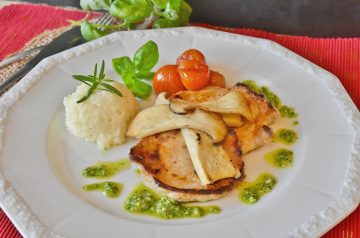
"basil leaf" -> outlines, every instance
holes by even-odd
[[[192,9],[190,5],[187,2],[183,1],[182,0],[179,11],[178,13],[179,17],[177,20],[178,27],[179,26],[183,26],[187,24],[189,22],[192,11]]]
[[[121,57],[112,59],[112,64],[114,69],[120,76],[125,74],[133,76],[135,75],[135,67],[133,63],[129,57],[125,56]]]
[[[150,71],[148,72],[136,72],[136,77],[140,79],[144,79],[151,80],[153,77],[155,73]]]
[[[135,67],[138,72],[147,72],[151,70],[157,63],[159,58],[159,54],[157,45],[156,43],[152,41],[148,41],[148,42],[138,49],[135,54],[133,59]]]
[[[178,19],[179,17],[180,5],[181,7],[182,0],[171,0],[167,3],[164,13],[163,11],[163,16],[167,19],[174,21]]]
[[[165,9],[167,4],[169,1],[170,0],[151,0],[155,6],[159,8],[160,9]]]
[[[86,21],[85,21],[81,24],[80,31],[81,29],[81,33],[85,40],[90,41],[99,38],[108,34],[108,32],[99,30],[90,23]]]
[[[80,5],[83,10],[108,10],[113,0],[80,0]]]
[[[165,18],[160,18],[158,19],[154,22],[152,27],[153,29],[168,28],[174,27],[178,26],[176,22]]]
[[[147,97],[151,94],[152,90],[152,86],[142,81],[135,78],[134,79],[133,90],[132,90],[135,96],[141,98],[145,98]]]
[[[133,86],[133,79],[135,76],[135,68],[134,64],[129,57],[125,56],[124,57],[116,58],[112,59],[112,65],[114,69],[121,77],[125,84],[127,88],[131,89]]]
[[[181,4],[184,1],[182,0],[169,0],[169,2],[167,4],[167,8],[171,9],[178,12],[180,10]]]
[[[168,28],[173,27],[182,26],[186,25],[189,21],[192,10],[191,6],[184,1],[182,1],[178,13],[177,13],[179,17],[175,20],[171,20],[166,18],[160,18],[156,20],[153,24],[152,28],[156,29],[161,28]]]
[[[109,10],[111,15],[116,16],[124,20],[129,23],[140,21],[144,20],[145,19],[150,16],[153,10],[153,4],[149,1],[151,0],[115,0],[111,5]]]
[[[148,84],[141,81],[136,77],[135,72],[135,68],[134,63],[129,59],[131,58],[124,56],[126,57],[117,58],[113,59],[112,62],[114,70],[120,75],[123,81],[127,88],[131,90],[136,97],[145,98],[151,94],[152,89],[151,85]]]

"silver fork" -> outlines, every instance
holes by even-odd
[[[24,58],[25,57],[37,51],[39,51],[49,44],[45,44],[28,50],[27,50],[17,53],[7,58],[0,62],[0,69],[1,69],[12,63]],[[109,13],[106,13],[101,16],[101,17],[97,19],[94,23],[105,25],[110,25],[114,22],[115,18],[115,17],[110,15]]]
[[[10,87],[20,80],[43,59],[50,56],[65,50],[76,46],[80,44],[84,43],[83,39],[81,36],[79,27],[75,27],[65,32],[56,38],[47,45],[37,54],[28,62],[13,74],[2,82],[0,85],[0,95],[2,94]],[[104,25],[108,25],[113,24],[114,18],[108,14],[104,14],[103,16],[98,19],[97,23]]]

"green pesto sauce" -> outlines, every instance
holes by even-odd
[[[284,129],[284,128],[276,131],[274,137],[274,141],[280,142],[284,144],[291,145],[295,143],[298,138],[297,134],[295,131],[288,129]]]
[[[298,115],[294,108],[292,107],[286,106],[282,106],[279,110],[280,113],[282,117],[287,118],[296,118]]]
[[[104,196],[111,198],[115,198],[119,196],[123,186],[122,185],[121,183],[107,181],[105,182],[89,184],[83,186],[83,190],[88,191],[93,191],[97,190],[102,192]]]
[[[258,86],[256,82],[252,80],[244,80],[246,81],[242,81],[241,83],[246,85],[253,91],[257,93],[260,93],[261,89],[260,91],[260,86]]]
[[[98,162],[94,165],[86,168],[82,171],[82,175],[86,177],[101,179],[109,178],[113,176],[122,171],[130,168],[130,161],[127,159],[120,159],[122,160],[107,162]]]
[[[281,116],[285,118],[296,118],[298,115],[295,110],[295,108],[284,105],[282,103],[279,97],[267,87],[265,86],[259,86],[255,81],[251,80],[247,80],[240,82],[246,85],[252,90],[257,93],[260,94],[264,95],[269,102],[276,108],[280,111]]]
[[[276,179],[272,174],[268,173],[263,173],[258,176],[256,180],[252,182],[245,182],[241,184],[240,189],[240,198],[244,203],[249,204],[249,205],[254,204],[258,201],[266,194],[270,192],[274,188],[277,183]]]
[[[255,81],[251,80],[246,80],[241,82],[242,83],[246,85],[252,90],[257,93],[260,94],[264,95],[269,102],[275,107],[279,109],[281,108],[282,104],[282,103],[279,97],[267,87],[265,86],[258,86]]]
[[[260,93],[264,95],[266,98],[274,107],[279,109],[282,105],[282,103],[279,97],[268,88],[268,87],[263,86],[259,88],[261,89]]]
[[[295,121],[291,124],[296,125],[300,124],[299,123],[299,121]]]
[[[280,148],[266,154],[265,155],[265,160],[274,166],[280,168],[286,168],[292,166],[293,162],[293,152],[290,150],[282,148]]]
[[[153,216],[164,219],[185,218],[198,218],[203,217],[209,214],[217,214],[221,212],[220,208],[216,206],[188,206],[173,200],[165,196],[160,196],[150,189],[143,184],[139,184],[135,189],[128,197],[123,205],[124,209],[132,213]]]

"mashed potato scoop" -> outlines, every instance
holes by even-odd
[[[97,143],[101,149],[105,150],[117,145],[124,143],[126,139],[126,132],[129,124],[139,110],[139,106],[138,103],[130,90],[125,87],[126,86],[115,81],[110,84],[122,93],[122,97],[110,92],[101,90],[97,90],[85,101],[81,103],[76,102],[88,92],[89,86],[85,84],[82,84],[78,86],[75,92],[65,97],[63,103],[65,107],[65,122],[69,131],[76,136],[88,142]]]

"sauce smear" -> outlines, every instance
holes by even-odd
[[[103,162],[98,162],[94,165],[86,168],[81,172],[84,177],[88,177],[100,179],[104,179],[109,178],[115,175],[120,172],[130,168],[130,161],[127,159],[122,159],[117,161]]]
[[[269,163],[278,168],[286,168],[292,166],[293,162],[293,152],[290,150],[284,148],[280,148],[265,154],[265,160]]]
[[[287,118],[296,118],[298,115],[294,108],[292,107],[286,106],[282,106],[279,110],[280,113],[282,117]]]
[[[203,217],[209,214],[216,214],[221,212],[220,208],[216,206],[188,206],[173,200],[165,196],[160,196],[149,188],[142,184],[139,184],[135,189],[128,197],[123,205],[124,209],[132,213],[137,214],[148,215],[153,216],[164,219],[185,218],[198,218]]]
[[[119,183],[107,181],[108,182],[105,182],[89,184],[83,186],[83,190],[88,191],[93,191],[97,190],[102,192],[105,197],[114,198],[115,198],[119,196],[123,186],[121,185],[123,184]]]
[[[296,132],[290,129],[285,129],[283,128],[276,131],[274,137],[274,141],[280,142],[287,145],[291,145],[295,143],[297,141],[298,137]]]
[[[252,182],[245,182],[240,185],[240,199],[245,203],[250,205],[254,204],[259,200],[266,194],[270,192],[274,188],[277,183],[277,180],[272,174],[268,173],[263,173],[258,176],[256,180]]]
[[[271,91],[269,87],[263,86],[259,86],[255,81],[251,80],[247,80],[240,82],[243,84],[247,85],[250,89],[259,94],[263,94],[266,98],[272,105],[273,106],[279,110],[280,114],[283,118],[296,118],[298,115],[294,108],[283,104],[278,96],[272,91]]]

